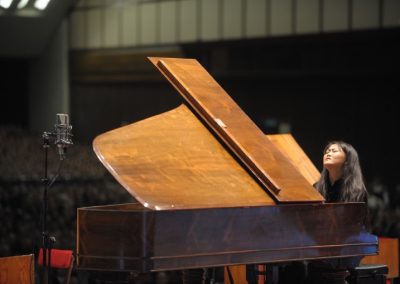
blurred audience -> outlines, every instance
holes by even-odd
[[[398,238],[400,235],[400,206],[398,202],[400,197],[400,185],[398,185],[394,188],[389,190],[388,186],[384,184],[380,177],[374,177],[371,182],[367,186],[369,191],[368,204],[370,215],[371,232],[379,236],[394,237]]]
[[[21,128],[0,126],[0,214],[1,218],[0,235],[0,256],[8,256],[32,253],[36,252],[41,243],[43,194],[43,184],[41,180],[44,176],[44,152],[42,144],[41,134],[31,133]],[[48,191],[48,228],[50,235],[56,237],[55,248],[75,249],[76,235],[76,209],[80,207],[109,204],[134,202],[134,200],[113,178],[99,161],[90,146],[76,144],[68,149],[67,156],[60,168],[59,176]],[[48,175],[50,179],[56,174],[60,162],[56,147],[52,145],[48,152]]]

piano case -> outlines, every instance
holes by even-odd
[[[116,179],[138,202],[130,204],[99,206],[78,209],[77,232],[77,265],[79,269],[142,272],[256,263],[281,262],[295,260],[330,258],[377,254],[377,238],[366,231],[366,203],[345,203],[325,204],[323,198],[312,186],[319,174],[302,150],[290,135],[266,136],[250,119],[197,61],[192,59],[150,58],[150,60],[183,97],[184,104],[168,112],[99,135],[93,142],[94,150],[100,160]]]

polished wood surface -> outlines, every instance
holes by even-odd
[[[134,198],[150,209],[159,210],[194,208],[268,205],[276,203],[252,177],[223,147],[201,123],[186,106],[183,105],[174,110],[97,136],[93,143],[94,150],[103,164]]]
[[[221,138],[225,145],[229,147],[244,164],[279,202],[322,202],[323,198],[269,140],[203,67],[195,59],[157,58],[153,57],[149,59],[171,83],[191,106],[194,110],[212,130],[216,134]]]
[[[305,178],[312,185],[319,179],[320,173],[294,138],[291,134],[275,134],[271,135],[266,135],[269,139],[290,161]],[[236,265],[234,266],[229,266],[230,272],[235,283],[246,283],[246,265]],[[227,268],[225,268],[224,273],[225,284],[230,284],[228,272]],[[365,258],[373,258],[376,256],[368,256]]]
[[[143,272],[231,265],[249,263],[273,263],[293,260],[314,259],[373,254],[377,251],[377,237],[366,233],[364,223],[365,203],[297,204],[225,208],[218,208],[167,210],[157,211],[147,209],[137,203],[131,204],[82,208],[78,209],[78,267],[82,269],[114,270]]]
[[[32,254],[30,255],[25,255],[5,257],[0,257],[0,284],[35,284],[34,271],[34,255]]]
[[[395,278],[399,277],[399,239],[395,238],[391,238],[379,237],[379,251],[377,255],[367,256],[362,259],[362,264],[387,264],[389,271],[387,278]]]
[[[102,163],[134,198],[138,199],[139,203],[78,208],[77,236],[77,263],[79,269],[145,272],[258,263],[267,263],[373,254],[377,252],[377,238],[365,231],[366,209],[364,203],[346,203],[324,204],[322,196],[311,186],[312,178],[300,147],[291,149],[297,142],[283,137],[270,139],[260,131],[204,69],[195,60],[152,58],[151,60],[184,97],[189,106],[183,105],[173,110],[108,132],[96,137],[93,143],[94,150]]]
[[[224,283],[227,284],[232,284],[230,277],[231,276],[232,278],[233,283],[245,283],[247,284],[246,273],[246,265],[231,265],[233,266],[228,266],[224,267]],[[230,276],[229,275],[229,271],[231,275]]]
[[[291,134],[275,134],[273,135],[266,135],[269,139],[288,159],[293,165],[304,177],[308,182],[312,185],[317,182],[320,176],[320,173],[312,162]]]

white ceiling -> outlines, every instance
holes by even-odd
[[[36,11],[28,7],[23,11],[19,11],[11,8],[11,12],[0,8],[0,58],[8,57],[31,58],[38,56],[47,45],[57,29],[62,20],[67,17],[69,12],[77,1],[75,0],[52,0],[48,5],[47,9],[42,12]]]

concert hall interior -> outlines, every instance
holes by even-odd
[[[400,236],[400,181],[398,172],[400,156],[397,136],[400,132],[400,115],[398,99],[400,92],[400,1],[394,0],[74,0],[50,0],[42,11],[33,1],[0,1],[0,217],[0,269],[2,257],[37,254],[43,243],[43,224],[56,240],[52,247],[77,252],[78,208],[139,202],[147,205],[145,198],[135,198],[130,189],[116,177],[119,173],[112,169],[93,148],[93,139],[109,131],[157,118],[185,103],[175,77],[148,58],[187,58],[197,60],[264,134],[291,134],[318,171],[323,171],[322,156],[325,145],[331,140],[342,140],[350,143],[358,152],[368,195],[368,232],[383,239],[389,238],[397,241]],[[75,263],[70,283],[176,283],[181,281],[179,273],[153,271],[151,276],[132,280],[132,275],[125,272],[88,272]],[[56,114],[69,113],[72,145],[57,144]],[[222,137],[216,139],[230,155],[235,155]],[[49,146],[42,135],[49,131],[51,137]],[[391,283],[399,283],[397,258],[397,277],[390,278]],[[270,199],[278,203],[273,193],[265,191]],[[45,173],[54,183],[43,181]],[[205,109],[212,104],[211,100],[205,102]],[[194,114],[203,123],[201,113]],[[41,268],[35,266],[35,278]],[[49,187],[45,198],[43,187]],[[398,258],[398,247],[392,247]],[[184,196],[191,196],[189,188]],[[225,284],[230,282],[225,273]]]

